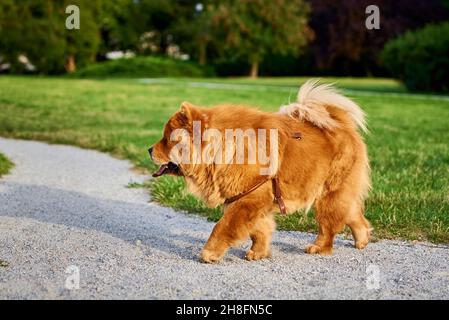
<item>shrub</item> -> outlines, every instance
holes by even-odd
[[[79,70],[69,76],[78,77],[94,78],[99,77],[121,77],[134,78],[157,77],[200,77],[212,75],[212,70],[202,67],[191,62],[187,62],[168,58],[158,57],[135,57],[133,58],[123,58],[95,64]]]
[[[403,80],[407,88],[411,90],[445,92],[449,92],[449,22],[443,22],[445,23],[429,25],[421,29],[408,32],[388,42],[381,53],[380,57],[385,67],[391,72],[393,76]]]

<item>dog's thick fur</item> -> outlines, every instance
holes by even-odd
[[[277,176],[288,213],[304,208],[314,207],[319,227],[319,233],[314,243],[305,248],[307,253],[331,254],[334,237],[347,225],[351,228],[356,248],[361,249],[368,245],[370,234],[370,224],[364,216],[364,200],[370,188],[369,165],[366,148],[358,130],[366,131],[363,111],[352,101],[340,94],[331,85],[320,85],[310,80],[300,88],[297,102],[282,107],[279,113],[267,113],[243,106],[223,105],[212,108],[200,108],[186,102],[182,104],[181,109],[171,117],[165,127],[163,139],[154,145],[152,158],[159,165],[173,160],[169,158],[170,150],[176,142],[170,141],[170,133],[175,129],[184,128],[192,132],[192,121],[197,120],[202,122],[201,130],[212,127],[221,131],[231,128],[278,129],[279,160],[275,172]],[[236,201],[224,206],[224,215],[216,225],[200,256],[204,262],[218,262],[230,247],[250,237],[253,245],[246,255],[248,261],[270,257],[270,243],[275,224],[272,215],[280,210],[273,200],[272,184],[268,180],[261,187]],[[259,172],[261,164],[178,164],[184,174],[189,190],[201,198],[211,207],[223,204],[226,199],[242,193],[267,177],[261,176]],[[291,137],[298,132],[302,135],[300,140]]]

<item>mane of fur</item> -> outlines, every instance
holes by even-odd
[[[297,98],[297,102],[281,107],[280,113],[286,114],[290,116],[308,121],[321,128],[331,130],[339,126],[338,121],[331,116],[326,106],[332,106],[345,111],[356,126],[364,132],[368,132],[365,121],[365,115],[362,109],[354,102],[340,93],[337,89],[330,84],[319,84],[317,80],[310,80],[301,86]]]

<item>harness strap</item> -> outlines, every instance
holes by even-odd
[[[282,197],[281,191],[279,185],[278,179],[279,178],[275,177],[271,179],[272,183],[272,187],[274,196],[274,201],[278,204],[280,211],[282,215],[286,214],[286,209],[285,204]],[[261,186],[266,182],[268,181],[268,179],[260,182],[255,185],[246,191],[225,200],[224,204],[229,204],[234,202],[238,200],[259,188]]]
[[[254,191],[264,184],[264,183],[268,181],[269,180],[264,180],[260,182],[252,187],[248,190],[230,198],[226,199],[224,203],[227,204],[229,204],[236,201]]]
[[[282,197],[282,194],[280,189],[279,182],[277,177],[273,177],[275,178],[272,178],[272,187],[274,195],[274,199],[277,203],[279,207],[280,211],[281,214],[284,215],[286,214],[286,207],[284,201]]]

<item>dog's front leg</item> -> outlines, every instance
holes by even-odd
[[[218,262],[224,255],[229,248],[234,242],[236,237],[229,229],[229,227],[226,221],[227,219],[225,214],[220,220],[214,227],[213,230],[200,255],[203,262],[210,263]]]
[[[215,226],[209,238],[200,255],[203,261],[209,263],[218,262],[224,255],[229,248],[251,237],[253,241],[253,245],[247,256],[247,260],[257,260],[269,256],[269,244],[274,226],[274,222],[272,222],[272,217],[268,212],[271,204],[264,206],[260,202],[256,202],[248,198],[248,201],[241,200],[225,207],[225,211],[223,216]]]

